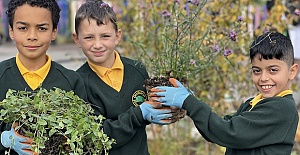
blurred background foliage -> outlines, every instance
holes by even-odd
[[[250,66],[248,57],[249,47],[254,37],[268,31],[276,30],[287,35],[288,25],[295,16],[286,7],[286,1],[276,0],[271,4],[266,0],[208,0],[197,17],[193,25],[192,36],[205,37],[198,50],[206,51],[209,55],[214,49],[217,53],[209,63],[205,62],[205,67],[200,70],[193,70],[197,73],[187,77],[188,81],[187,86],[194,91],[195,95],[208,104],[221,116],[234,112],[241,103],[246,99],[255,95],[256,90],[251,81]],[[181,0],[126,0],[122,1],[112,1],[113,5],[117,6],[116,10],[119,21],[118,24],[122,30],[124,39],[119,46],[123,54],[132,58],[138,59],[144,63],[150,75],[154,77],[157,67],[161,67],[162,64],[155,64],[153,59],[159,59],[161,52],[165,50],[162,34],[165,27],[164,18],[162,16],[162,11],[166,10],[170,12],[174,3],[179,3],[178,12],[185,14],[195,11],[198,4],[204,1],[191,0],[187,1]],[[215,155],[224,154],[225,149],[217,145],[208,142],[203,139],[200,134],[195,128],[190,118],[186,117],[175,124],[166,126],[152,125],[148,126],[149,148],[151,154],[158,155]],[[235,42],[230,36],[230,30],[235,30],[237,36]],[[230,49],[234,53],[227,55],[224,53],[226,49]],[[242,20],[238,26],[238,31],[236,25],[238,20]],[[193,49],[197,52],[195,47],[187,54],[192,54]],[[216,50],[216,45],[220,49]]]

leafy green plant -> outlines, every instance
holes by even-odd
[[[12,124],[17,124],[16,130],[22,135],[33,138],[32,149],[33,150],[41,155],[44,154],[72,154],[77,155],[92,154],[97,155],[104,152],[107,155],[111,145],[116,141],[110,138],[102,131],[102,123],[105,118],[101,115],[95,116],[92,107],[76,95],[71,91],[67,92],[59,88],[55,88],[49,91],[43,88],[40,88],[35,92],[8,90],[6,97],[1,103],[2,106],[0,119],[5,123]],[[58,141],[60,142],[55,145]]]

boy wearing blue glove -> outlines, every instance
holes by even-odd
[[[162,96],[155,99],[163,104],[163,105],[181,107],[187,111],[187,115],[193,120],[196,127],[206,140],[217,144],[226,147],[226,155],[286,155],[291,154],[298,122],[298,114],[292,94],[292,92],[289,88],[298,71],[298,64],[294,64],[294,56],[293,47],[289,38],[277,32],[269,32],[260,36],[253,41],[250,50],[250,58],[252,66],[252,79],[254,84],[259,92],[257,96],[251,98],[241,105],[235,114],[231,115],[227,115],[223,118],[214,113],[209,106],[189,93],[189,91],[176,80],[177,87],[169,87],[161,86],[155,88],[164,92],[155,92],[157,96]]]
[[[146,126],[150,123],[162,124],[162,125],[172,123],[176,117],[171,109],[156,109],[155,103],[147,101],[147,95],[146,90],[143,86],[145,80],[149,78],[148,74],[145,68],[141,63],[122,56],[116,51],[116,47],[121,39],[122,32],[118,27],[115,13],[109,5],[98,0],[89,0],[80,7],[76,13],[75,20],[75,34],[73,34],[74,41],[87,57],[87,61],[76,71],[81,74],[85,82],[88,96],[88,101],[93,104],[96,114],[101,114],[106,118],[103,123],[104,132],[110,137],[116,139],[116,144],[112,144],[112,148],[109,152],[110,155],[149,155],[147,143]]]
[[[7,90],[10,89],[24,91],[35,91],[40,85],[44,88],[49,90],[56,87],[66,91],[74,90],[74,93],[86,101],[86,93],[83,80],[77,72],[67,69],[55,62],[51,61],[51,57],[46,53],[52,41],[56,39],[57,33],[57,27],[60,16],[60,8],[55,0],[12,0],[9,2],[7,14],[10,28],[9,29],[10,36],[17,48],[18,52],[16,56],[7,60],[0,62],[0,101],[5,100]],[[7,154],[4,152],[10,152],[10,155],[30,155],[35,153],[31,151],[30,146],[32,140],[17,133],[12,125],[1,122],[0,132],[1,136],[0,154],[2,155]]]

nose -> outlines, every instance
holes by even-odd
[[[32,29],[29,29],[28,33],[28,37],[27,40],[32,41],[37,40],[38,36],[37,38],[37,34],[36,30]]]
[[[260,78],[261,81],[266,81],[270,80],[269,74],[266,72],[262,72]]]
[[[94,48],[96,49],[100,49],[103,45],[101,39],[97,38],[96,40],[95,38],[95,41],[93,45]]]

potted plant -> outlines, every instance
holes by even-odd
[[[75,95],[73,91],[67,92],[59,88],[55,88],[49,91],[43,88],[39,88],[36,92],[9,90],[8,91],[4,100],[0,103],[2,107],[1,112],[0,119],[2,123],[13,124],[16,131],[22,135],[32,138],[33,142],[31,146],[31,149],[41,155],[74,154],[74,155],[93,154],[99,154],[103,153],[108,154],[108,151],[115,140],[109,138],[102,130],[102,122],[105,118],[101,115],[95,116],[92,107],[76,95]]]
[[[214,64],[212,63],[221,56],[225,59],[233,52],[228,46],[231,41],[234,42],[237,38],[237,33],[238,29],[241,25],[242,18],[237,19],[236,24],[232,26],[232,29],[225,29],[221,30],[214,27],[202,26],[201,23],[208,20],[202,20],[199,17],[200,13],[202,12],[207,1],[189,1],[183,5],[180,1],[174,0],[167,8],[161,11],[161,17],[153,18],[157,20],[152,21],[154,32],[148,33],[153,39],[150,41],[132,42],[136,49],[140,49],[142,51],[140,56],[137,57],[145,64],[150,74],[151,78],[145,81],[145,87],[149,90],[156,86],[174,86],[169,82],[169,78],[176,78],[186,86],[190,78],[193,79],[197,76],[209,66]]]
[[[223,49],[225,58],[233,52],[231,49],[226,49],[230,40],[236,41],[237,35],[237,30],[242,20],[239,19],[238,25],[234,25],[233,29],[216,32],[217,29],[212,27],[203,27],[199,24],[202,22],[199,15],[208,1],[190,1],[184,6],[178,1],[174,0],[167,8],[170,10],[166,9],[162,10],[160,19],[155,17],[156,21],[152,21],[154,26],[156,27],[154,32],[148,33],[155,38],[153,42],[149,41],[143,43],[139,42],[132,42],[136,48],[142,50],[141,54],[139,58],[146,66],[152,77],[145,82],[146,87],[150,85],[167,85],[171,86],[167,79],[173,77],[184,83],[188,82],[189,77],[193,77],[197,75],[207,68],[220,54]]]
[[[173,0],[167,7],[161,11],[161,16],[154,18],[155,14],[151,16],[156,20],[150,21],[153,23],[154,31],[148,34],[154,37],[151,41],[137,42],[132,42],[134,46],[142,51],[139,58],[146,66],[150,74],[150,78],[145,81],[145,85],[149,95],[151,91],[156,91],[151,88],[158,86],[173,86],[169,80],[170,78],[174,78],[180,81],[182,84],[187,86],[190,78],[193,79],[208,67],[214,63],[215,59],[219,59],[221,57],[225,59],[233,52],[228,46],[230,42],[236,41],[237,37],[237,32],[241,26],[242,18],[238,18],[236,24],[231,27],[231,29],[223,29],[223,30],[213,27],[201,26],[201,22],[205,22],[198,17],[203,10],[207,0],[201,1],[194,0],[188,1],[184,4],[177,0]],[[185,112],[183,111],[180,118],[184,117]]]

